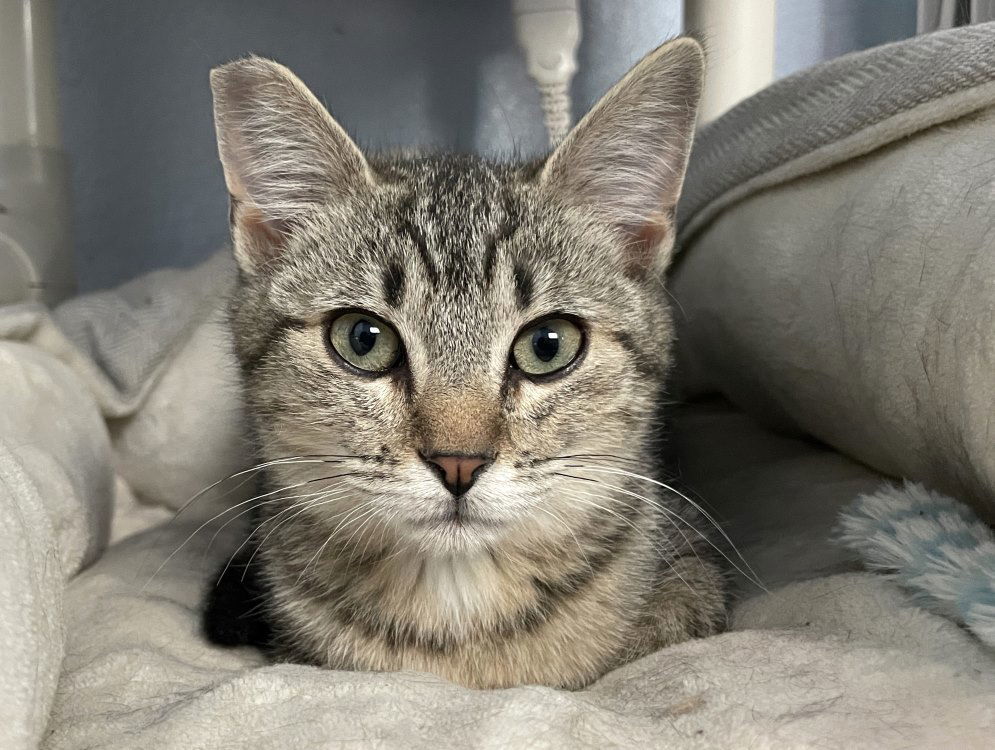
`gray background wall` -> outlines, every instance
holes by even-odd
[[[131,0],[64,0],[58,6],[57,45],[64,141],[72,166],[76,266],[81,290],[103,288],[164,265],[189,265],[207,256],[227,240],[226,195],[214,144],[207,73],[215,64],[252,52],[272,56],[296,70],[362,145],[375,148],[413,145],[502,155],[541,152],[545,141],[536,95],[516,46],[508,0]],[[916,0],[781,0],[778,5],[776,72],[781,76],[830,56],[914,34]],[[574,92],[575,114],[581,114],[644,52],[681,30],[680,0],[581,0],[584,34]]]

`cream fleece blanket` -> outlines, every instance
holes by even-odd
[[[587,690],[571,693],[533,686],[499,691],[468,691],[428,675],[334,672],[293,665],[266,665],[254,651],[211,648],[198,634],[198,605],[212,569],[233,549],[233,523],[210,544],[214,527],[196,535],[153,576],[163,561],[219,506],[216,500],[196,504],[172,523],[161,525],[194,491],[243,465],[243,429],[213,302],[229,281],[226,262],[221,258],[194,272],[163,272],[110,293],[74,301],[52,315],[33,306],[0,309],[0,643],[0,748],[101,748],[518,747],[991,747],[995,718],[995,657],[954,624],[912,606],[902,593],[878,577],[846,571],[846,557],[827,540],[837,508],[879,481],[877,476],[828,449],[764,433],[740,413],[721,403],[699,405],[678,415],[674,445],[684,481],[714,506],[747,559],[774,591],[766,594],[739,581],[729,633],[668,648],[607,676]]]

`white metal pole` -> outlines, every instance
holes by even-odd
[[[54,51],[53,4],[51,0],[0,0],[0,101],[4,102],[0,110],[0,145],[28,144],[45,147],[61,147],[58,111]]]
[[[704,123],[717,117],[734,105],[766,86],[773,80],[775,31],[775,0],[684,0],[685,28],[703,41],[706,49],[706,79],[698,121]]]
[[[72,263],[69,228],[68,170],[61,146],[54,47],[54,0],[0,0],[0,304],[28,300],[55,303],[73,291],[75,276]]]

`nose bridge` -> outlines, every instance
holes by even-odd
[[[419,397],[416,409],[415,430],[423,452],[427,454],[478,455],[492,455],[500,430],[500,410],[497,396],[488,393],[483,389],[470,387],[458,388],[448,387],[426,392]]]

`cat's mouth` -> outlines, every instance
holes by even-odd
[[[497,521],[488,518],[467,509],[464,503],[454,503],[448,511],[437,515],[415,521],[414,525],[420,528],[457,530],[473,528],[495,528],[501,525]]]

